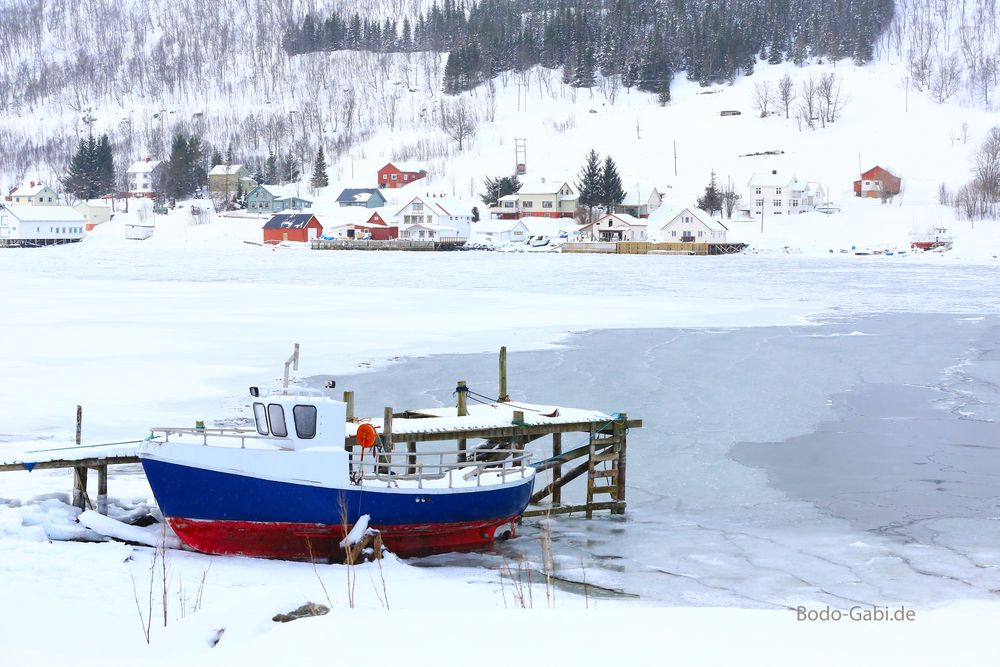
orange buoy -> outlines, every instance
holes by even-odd
[[[358,426],[356,437],[357,443],[364,449],[371,448],[376,444],[378,437],[374,427],[369,423],[363,423]]]

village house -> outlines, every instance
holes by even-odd
[[[212,167],[208,174],[208,187],[210,195],[214,197],[232,197],[242,190],[243,194],[247,193],[257,185],[244,165],[240,164],[228,165],[220,164]]]
[[[100,224],[110,221],[113,216],[112,206],[109,202],[102,199],[81,201],[76,204],[72,207],[76,212],[83,216],[86,222],[85,227],[86,231],[90,231]]]
[[[316,216],[310,213],[297,213],[293,214],[281,213],[272,216],[263,226],[263,243],[268,244],[275,244],[286,241],[291,242],[307,242],[318,238],[323,235],[323,228]]]
[[[394,163],[390,162],[377,171],[378,188],[387,188],[391,189],[400,188],[427,176],[426,170],[419,165],[407,163],[399,162]]]
[[[493,216],[500,219],[518,219],[524,217],[547,217],[551,218],[572,217],[576,210],[578,196],[569,184],[563,181],[551,180],[547,182],[545,178],[522,185],[516,194],[508,195],[500,198],[495,207],[491,207],[490,211]]]
[[[679,210],[662,210],[659,214],[651,216],[649,220],[654,229],[659,228],[661,241],[671,243],[725,243],[728,229],[722,222],[715,219],[700,209],[692,207],[686,207]]]
[[[625,213],[637,218],[645,218],[649,217],[651,213],[659,209],[663,202],[663,193],[659,192],[654,186],[650,188],[638,188],[627,192],[622,202],[613,207],[613,213]]]
[[[16,206],[22,205],[31,206],[55,206],[59,205],[59,196],[52,188],[39,181],[31,181],[27,184],[23,184],[14,190],[6,197],[6,201]]]
[[[584,239],[591,239],[601,241],[647,241],[647,222],[628,214],[613,213],[604,215],[592,223],[580,227],[580,231]]]
[[[388,224],[378,211],[372,211],[362,207],[350,206],[327,215],[319,216],[324,230],[323,238],[328,240],[339,238],[362,240],[388,240],[398,238],[399,230],[397,226]]]
[[[395,213],[392,220],[399,226],[401,238],[411,238],[415,235],[406,233],[412,231],[416,233],[416,238],[430,237],[430,232],[434,232],[442,237],[468,239],[472,222],[471,205],[445,196],[428,193],[423,196],[414,197]],[[422,225],[422,227],[410,229],[415,225]]]
[[[469,242],[488,245],[498,245],[516,242],[523,242],[527,240],[529,230],[522,220],[514,220],[494,219],[492,220],[482,220],[472,224]]]
[[[70,206],[22,206],[8,206],[0,208],[0,246],[21,246],[28,247],[76,242],[82,240],[85,235],[85,219]]]
[[[279,213],[286,210],[300,210],[311,207],[313,202],[296,195],[286,186],[266,184],[261,184],[252,189],[246,196],[246,210],[251,213]]]
[[[166,169],[166,163],[147,157],[145,160],[134,162],[126,172],[127,190],[127,197],[153,199],[160,188],[161,182]]]
[[[740,210],[750,217],[781,215],[795,215],[812,211],[816,205],[824,202],[825,192],[819,182],[800,182],[795,176],[789,177],[780,175],[776,169],[767,174],[755,173],[748,183],[748,195],[744,200],[744,205]]]
[[[895,176],[887,170],[876,166],[860,174],[861,178],[853,182],[854,196],[863,197],[887,197],[899,194],[901,190],[901,179]]]
[[[386,198],[378,188],[345,188],[337,198],[338,205],[342,207],[363,207],[371,209],[385,206],[387,202]]]

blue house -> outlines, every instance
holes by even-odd
[[[297,196],[285,186],[261,184],[249,192],[246,197],[246,210],[250,212],[269,213],[277,213],[289,209],[300,210],[311,207],[313,202]]]
[[[354,206],[365,207],[370,209],[384,206],[387,201],[384,196],[378,188],[349,188],[343,190],[337,199],[338,204],[342,207]]]

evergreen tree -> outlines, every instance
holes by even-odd
[[[604,207],[606,212],[611,213],[615,205],[620,204],[624,199],[626,194],[622,186],[622,181],[614,161],[610,155],[606,157],[601,173],[600,200],[600,205]]]
[[[598,153],[591,149],[581,170],[577,185],[579,193],[578,201],[579,205],[588,208],[588,221],[592,221],[594,207],[601,204],[602,180],[602,170]]]
[[[66,192],[79,199],[84,200],[95,197],[95,190],[93,176],[94,155],[95,147],[92,135],[89,140],[79,139],[77,150],[71,159],[66,175],[62,180],[62,184]]]
[[[105,132],[97,142],[93,159],[95,172],[94,179],[96,192],[94,196],[102,196],[113,193],[115,189],[115,172],[113,151],[107,134]]]
[[[723,196],[717,186],[715,170],[711,170],[710,184],[705,189],[705,195],[699,198],[696,203],[697,207],[705,211],[711,215],[713,215],[717,212],[721,213],[723,204]]]
[[[515,175],[492,178],[487,177],[484,181],[485,192],[479,196],[485,206],[497,206],[500,198],[515,193],[521,188],[522,184],[516,174]]]
[[[272,150],[265,162],[262,176],[264,180],[258,180],[258,184],[277,184],[278,174],[277,157]]]
[[[329,183],[328,177],[326,171],[326,165],[323,147],[320,146],[316,155],[313,167],[313,174],[309,184],[316,189],[327,187]]]
[[[234,162],[232,145],[229,143],[225,156],[225,164],[230,167]]]
[[[211,167],[224,164],[224,159],[221,153],[217,149],[213,151],[211,158]]]
[[[243,187],[242,180],[237,182],[237,187],[232,202],[236,208],[242,208],[245,194]]]

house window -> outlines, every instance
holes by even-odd
[[[677,235],[677,231],[675,230],[671,230],[671,235],[672,237],[676,237]]]
[[[513,233],[513,236],[523,236],[523,231],[519,230],[515,230]]]
[[[382,180],[388,180],[388,176],[387,174],[383,174],[382,176]]]
[[[529,200],[527,200],[522,202],[522,207],[525,208],[533,208],[533,202]]]
[[[408,174],[403,174],[403,179],[404,181],[408,181]]]
[[[422,238],[425,236],[425,232],[424,230],[420,230],[419,233],[419,237]]]
[[[542,203],[542,208],[546,208],[550,209],[553,208],[553,203],[552,201],[544,200]]]
[[[762,199],[756,199],[754,203],[757,208],[762,208],[763,206],[764,200]]]
[[[515,202],[513,201],[505,201],[507,202],[503,202],[503,207],[506,208],[514,208],[515,206]]]
[[[762,188],[758,187],[756,188],[755,189],[755,194],[757,195],[761,195],[762,193]]]
[[[38,200],[39,203],[43,203],[44,202],[44,198],[43,197],[39,197]]]
[[[799,206],[799,201],[795,199],[794,199],[792,200],[791,201],[791,207],[796,208]]]
[[[775,193],[777,195],[781,195],[781,188],[776,188]]]
[[[703,231],[699,230],[697,234],[697,235],[699,238],[703,237]]]
[[[397,174],[392,174],[391,176],[391,180],[396,181],[397,179]]]
[[[422,213],[423,211],[423,203],[421,202],[414,202],[412,205],[412,211],[416,213]]]
[[[782,202],[780,199],[776,199],[772,201],[773,206],[776,207],[780,207],[782,206]]]

